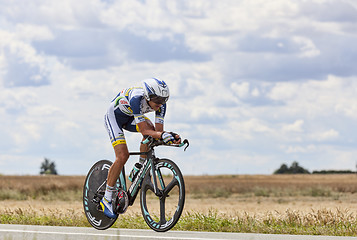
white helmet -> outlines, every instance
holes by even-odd
[[[163,104],[166,103],[169,97],[169,89],[166,83],[162,80],[160,80],[156,78],[150,78],[152,79],[147,79],[142,81],[143,88],[144,92],[144,97],[145,97],[147,101],[152,101],[159,104]]]

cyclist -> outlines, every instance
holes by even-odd
[[[117,180],[124,165],[129,157],[129,153],[124,135],[123,129],[133,132],[140,132],[144,138],[151,136],[156,139],[162,139],[166,144],[179,143],[181,142],[180,136],[172,132],[168,132],[164,131],[164,118],[166,110],[166,103],[169,97],[169,88],[165,82],[156,78],[152,78],[142,81],[142,87],[133,87],[122,90],[114,99],[111,103],[109,108],[105,116],[105,125],[111,140],[112,145],[115,153],[115,161],[109,169],[105,194],[100,204],[105,215],[111,218],[115,218],[116,214],[113,210],[112,201],[113,193],[115,189],[114,187]],[[155,126],[144,114],[155,111]],[[148,151],[147,145],[140,144],[140,152]],[[141,163],[145,160],[146,155],[141,155],[139,159]]]

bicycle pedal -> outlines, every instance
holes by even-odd
[[[100,204],[97,205],[97,210],[101,212],[104,212]]]
[[[99,196],[95,196],[91,201],[96,204],[99,204],[101,199]]]

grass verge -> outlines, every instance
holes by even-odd
[[[357,236],[357,223],[356,216],[347,210],[338,210],[334,212],[325,209],[321,209],[305,214],[299,212],[288,210],[283,213],[269,213],[263,216],[252,216],[247,214],[239,215],[240,214],[232,215],[218,214],[216,210],[212,210],[205,214],[194,212],[189,212],[183,215],[173,230],[192,231],[229,232],[262,233],[273,234],[290,234],[313,235],[348,236]],[[44,225],[59,226],[68,226],[89,227],[87,220],[83,213],[68,210],[67,212],[36,210],[19,208],[15,210],[2,210],[0,213],[0,224],[7,224]],[[124,213],[117,221],[114,227],[120,228],[143,229],[148,229],[141,215],[137,214],[125,215]]]
[[[351,214],[347,211],[342,211],[338,210],[336,213],[326,210],[313,211],[312,213],[304,214],[289,210],[282,214],[278,213],[272,214],[268,214],[262,217],[252,216],[246,214],[242,216],[234,216],[218,215],[216,211],[210,211],[207,215],[199,213],[189,213],[183,216],[177,227],[178,230],[193,231],[236,232],[255,233],[278,234],[290,234],[313,235],[353,236],[356,236],[357,232],[357,224],[356,217]]]

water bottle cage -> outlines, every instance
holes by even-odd
[[[135,164],[128,178],[131,182],[133,182],[138,174],[140,169],[141,169],[142,165],[139,163],[135,163]]]

